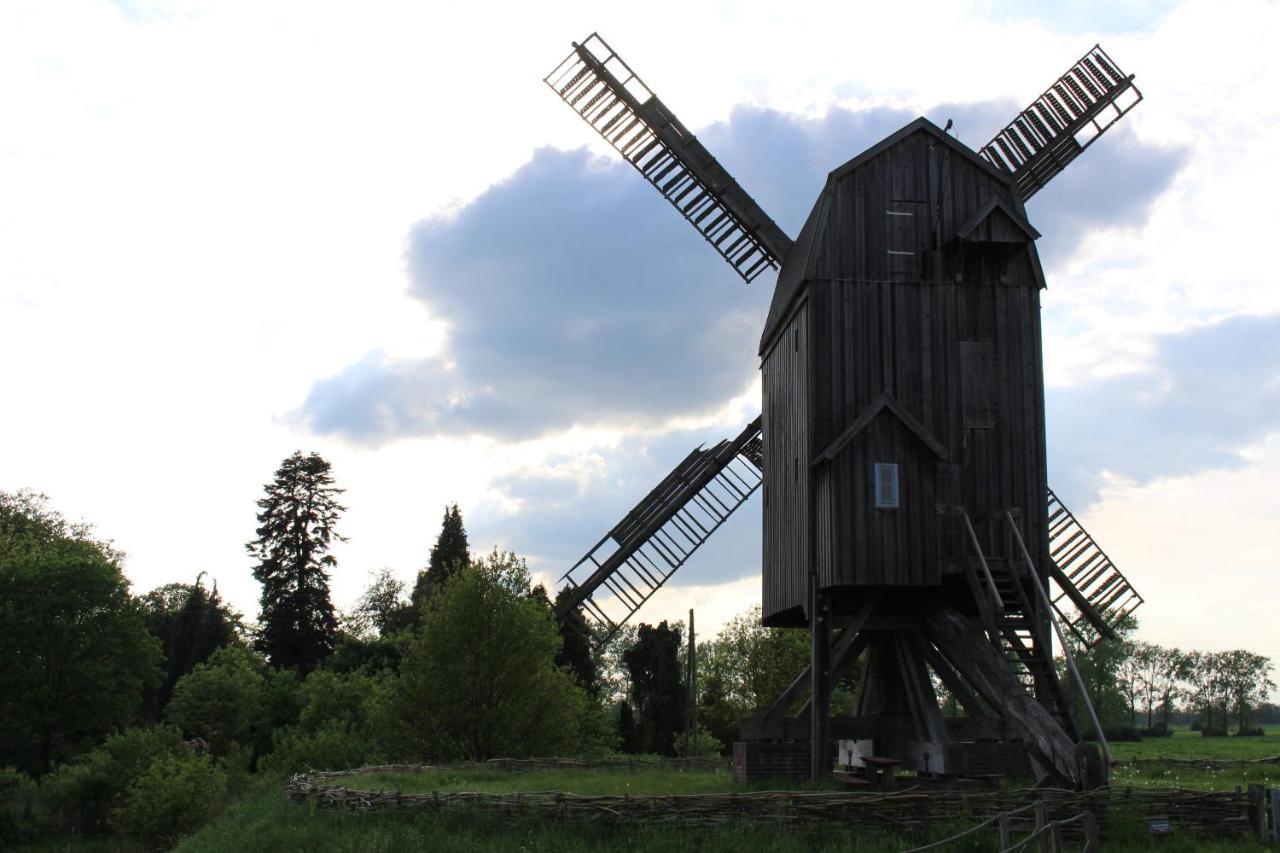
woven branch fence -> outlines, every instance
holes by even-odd
[[[1042,803],[1048,820],[1066,822],[1089,810],[1103,826],[1113,813],[1167,817],[1178,827],[1179,834],[1208,835],[1255,832],[1262,798],[1243,793],[1194,791],[1181,789],[1101,789],[1089,792],[1043,789],[979,792],[920,791],[912,789],[888,793],[767,791],[747,793],[637,796],[579,795],[558,791],[511,793],[440,792],[413,794],[355,789],[339,783],[345,777],[374,772],[407,772],[438,769],[442,766],[390,766],[294,775],[285,785],[289,798],[322,807],[371,812],[402,810],[462,810],[473,813],[528,817],[557,821],[587,821],[620,824],[716,826],[737,822],[782,826],[847,825],[905,833],[925,833],[943,824],[972,822],[1010,812],[1032,802]]]
[[[1242,768],[1264,765],[1280,765],[1280,756],[1252,759],[1216,759],[1194,758],[1185,759],[1164,757],[1148,758],[1135,757],[1115,764],[1121,764],[1139,766],[1148,766],[1155,765],[1179,768],[1213,770],[1218,770]]]

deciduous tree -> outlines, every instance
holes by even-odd
[[[98,741],[105,733],[133,722],[139,714],[145,689],[159,682],[161,654],[158,641],[147,632],[142,607],[132,598],[119,565],[120,555],[109,544],[95,541],[88,526],[71,524],[49,506],[45,497],[29,493],[0,494],[0,721],[0,765],[11,764],[34,773],[45,773],[59,760]]]

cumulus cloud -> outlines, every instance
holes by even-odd
[[[1186,331],[1156,336],[1150,365],[1144,370],[1064,388],[1048,388],[1046,399],[1051,482],[1069,503],[1087,504],[1098,497],[1103,471],[1144,484],[1160,476],[1184,475],[1212,469],[1236,468],[1245,463],[1238,450],[1280,429],[1280,316],[1239,316]]]
[[[505,440],[527,439],[578,425],[655,429],[672,417],[707,414],[747,390],[756,370],[755,347],[773,285],[768,277],[746,287],[627,164],[587,153],[543,148],[520,169],[451,216],[428,219],[413,227],[406,256],[411,292],[450,327],[447,354],[437,358],[398,361],[376,352],[313,385],[300,413],[311,430],[370,444],[406,436],[482,434]],[[835,108],[820,118],[803,118],[759,108],[741,108],[699,135],[787,232],[795,235],[829,171],[916,117],[907,111],[883,107],[859,110]],[[1036,223],[1054,251],[1065,251],[1090,228],[1138,223],[1181,164],[1180,156],[1116,133],[1121,145],[1098,144],[1059,178],[1069,199],[1055,200],[1056,185],[1037,197]],[[1010,102],[940,106],[929,113],[940,122],[952,116],[971,145],[992,135],[1018,109]],[[1125,191],[1109,192],[1120,181]]]
[[[736,427],[682,430],[624,443],[613,449],[561,455],[531,470],[516,471],[494,482],[495,500],[478,507],[467,516],[473,541],[482,542],[499,539],[517,543],[538,569],[558,578],[609,530],[681,460],[698,445],[709,446],[736,433]],[[699,551],[679,573],[680,583],[720,583],[760,571],[760,506],[758,494],[749,499]]]

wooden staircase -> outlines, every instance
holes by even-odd
[[[607,629],[600,641],[606,642],[761,485],[763,474],[763,451],[759,416],[735,438],[721,442],[709,449],[698,447],[682,461],[606,535],[559,579],[572,591],[561,602],[557,615],[561,617],[579,607]]]

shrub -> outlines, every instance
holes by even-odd
[[[1265,736],[1265,730],[1259,726],[1250,727],[1246,726],[1241,728],[1236,732],[1236,736],[1249,737],[1261,737]]]
[[[1109,742],[1140,742],[1141,738],[1136,727],[1128,725],[1117,725],[1119,726],[1104,727],[1104,731],[1106,738]]]
[[[1228,732],[1226,728],[1215,727],[1206,725],[1201,728],[1200,732],[1203,737],[1224,737],[1228,736]]]
[[[55,812],[58,824],[85,834],[106,832],[111,813],[120,803],[130,785],[147,772],[151,765],[158,759],[183,755],[185,751],[179,729],[168,724],[149,728],[135,728],[113,735],[103,744],[71,764],[63,765],[43,781],[40,792],[51,810]]]
[[[273,751],[261,763],[261,769],[267,773],[289,774],[310,770],[338,770],[385,762],[385,758],[360,730],[354,731],[336,720],[330,722],[313,731],[307,731],[300,727],[290,727],[277,734]]]
[[[155,761],[147,771],[130,786],[123,805],[114,815],[122,832],[141,840],[171,842],[193,830],[216,814],[224,803],[227,790],[225,773],[207,756],[166,756]]]
[[[266,711],[266,690],[261,663],[246,649],[236,646],[226,646],[215,652],[211,657],[177,682],[166,715],[189,735],[205,738],[215,755],[226,755],[233,743],[251,745],[255,729],[260,726]]]
[[[13,768],[0,768],[0,848],[15,845],[29,837],[34,830],[33,807],[37,786],[29,776]]]
[[[1149,728],[1142,729],[1140,733],[1142,738],[1153,737],[1171,737],[1173,733],[1171,729],[1166,728],[1163,724],[1157,724]]]

